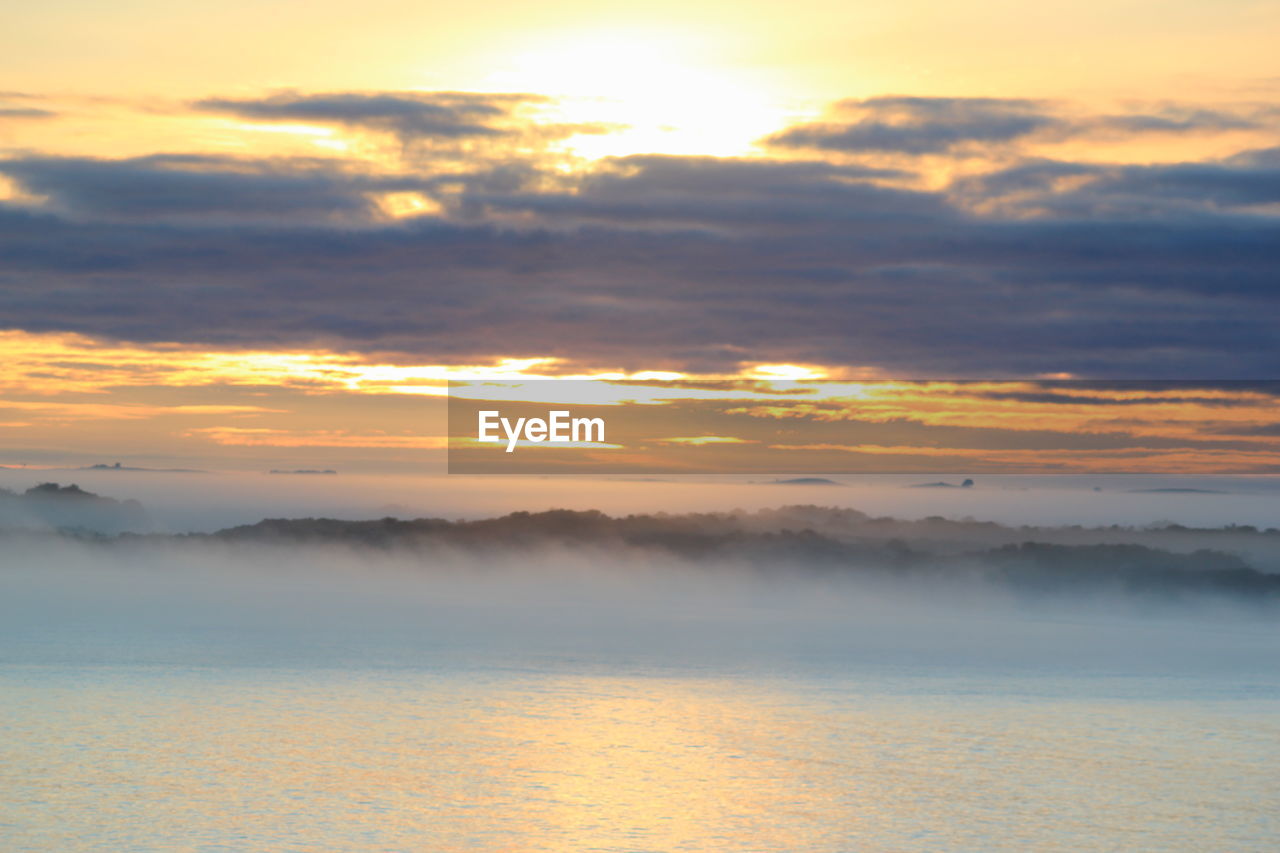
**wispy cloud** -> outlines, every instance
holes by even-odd
[[[514,106],[543,99],[535,95],[450,92],[355,92],[309,93],[286,91],[259,98],[209,98],[192,102],[195,109],[232,115],[248,120],[275,122],[303,122],[359,128],[391,133],[405,141],[435,138],[449,139],[496,136],[511,132],[496,123],[509,118]]]

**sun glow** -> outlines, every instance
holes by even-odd
[[[690,34],[604,31],[555,36],[541,35],[535,40],[538,49],[513,49],[504,69],[490,74],[485,84],[497,90],[536,92],[553,98],[545,107],[544,119],[582,128],[568,136],[563,144],[573,154],[592,159],[641,153],[735,156],[751,153],[754,141],[787,124],[791,117],[777,88],[753,73],[712,66],[714,46]]]
[[[339,137],[337,129],[316,124],[294,123],[253,123],[219,120],[215,123],[243,133],[282,135],[321,148],[339,152],[349,152],[352,143]]]
[[[790,364],[762,364],[751,367],[747,372],[748,376],[771,380],[808,380],[823,379],[827,377],[827,371],[820,367]]]

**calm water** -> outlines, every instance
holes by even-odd
[[[1280,842],[1280,689],[1265,673],[1149,675],[1077,671],[1055,675],[956,667],[843,665],[829,660],[797,661],[793,666],[699,666],[575,657],[534,656],[460,663],[455,655],[418,666],[333,666],[11,663],[0,672],[0,828],[8,851],[438,851],[1271,850]]]

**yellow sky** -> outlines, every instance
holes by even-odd
[[[883,93],[1049,96],[1094,91],[1116,95],[1187,94],[1187,84],[1216,88],[1253,85],[1272,75],[1277,4],[1263,0],[1224,0],[1214,3],[1160,0],[992,0],[979,4],[910,0],[894,2],[648,2],[644,3],[538,2],[441,3],[376,0],[359,4],[330,2],[231,2],[197,5],[146,0],[105,4],[80,0],[52,0],[8,7],[0,40],[7,86],[23,90],[185,97],[194,92],[293,86],[316,89],[353,88],[508,89],[522,70],[536,77],[561,59],[560,49],[611,39],[643,43],[655,57],[770,82],[797,98],[825,99]],[[610,82],[587,66],[566,88],[591,89],[591,81]]]
[[[54,0],[8,8],[0,35],[0,63],[5,89],[78,99],[79,140],[65,138],[65,128],[9,129],[10,143],[70,148],[91,134],[95,145],[128,154],[145,140],[153,151],[164,142],[215,149],[246,145],[266,151],[281,140],[231,130],[222,118],[164,120],[177,103],[204,96],[256,96],[276,88],[308,91],[399,90],[529,91],[563,98],[552,111],[561,118],[633,125],[626,135],[577,139],[577,150],[592,156],[650,151],[674,153],[741,153],[750,142],[838,99],[889,94],[1055,98],[1101,104],[1191,98],[1204,102],[1259,99],[1276,93],[1274,46],[1280,15],[1276,2],[1155,2],[1151,0],[956,3],[921,0],[893,2],[660,2],[637,4],[582,2],[450,4],[373,0],[367,3],[235,2],[199,5],[152,2],[97,3]],[[106,119],[125,104],[137,111],[125,129]]]

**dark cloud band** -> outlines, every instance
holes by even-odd
[[[1003,376],[1066,372],[1097,377],[1270,378],[1280,374],[1274,319],[1280,299],[1280,188],[1275,151],[1262,150],[1215,161],[1136,167],[1027,159],[935,190],[922,190],[911,174],[870,164],[807,159],[640,156],[603,161],[571,176],[506,151],[446,169],[424,162],[390,173],[331,159],[255,160],[197,155],[160,155],[122,160],[28,156],[0,160],[0,171],[34,200],[0,203],[0,317],[8,328],[75,331],[124,339],[252,346],[324,346],[385,352],[431,361],[470,361],[495,356],[557,356],[594,365],[724,370],[746,361],[873,365],[900,376]],[[383,127],[394,133],[466,133],[465,126],[509,120],[518,96],[443,95],[297,95],[221,104],[238,115]],[[1017,122],[1049,109],[1036,101],[881,99],[856,108],[909,117],[921,135],[913,151],[1010,138]],[[417,193],[434,204],[431,215],[393,221],[377,202],[386,193]]]

